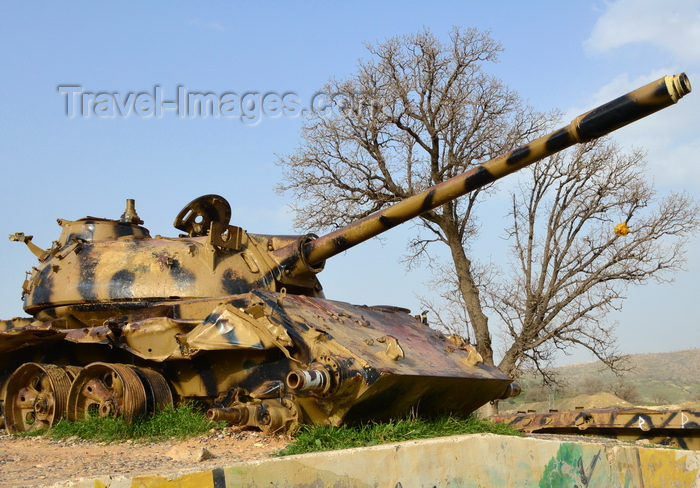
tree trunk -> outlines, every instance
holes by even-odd
[[[486,364],[494,365],[492,344],[488,326],[488,319],[483,310],[478,289],[471,271],[471,262],[467,257],[457,230],[454,225],[446,224],[440,225],[447,239],[451,252],[458,280],[459,287],[473,328],[476,342],[475,347]]]
[[[497,367],[504,373],[512,377],[513,377],[516,369],[517,364],[516,364],[520,356],[515,353],[512,346],[506,353],[501,361]]]

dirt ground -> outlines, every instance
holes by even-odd
[[[33,437],[19,437],[6,434],[4,430],[0,430],[0,488],[50,485],[58,482],[98,476],[124,475],[171,474],[175,472],[198,471],[248,460],[264,459],[273,455],[290,443],[287,437],[268,437],[256,432],[239,432],[232,428],[225,428],[185,441],[169,441],[152,444],[133,443],[103,444],[91,443],[77,439],[57,440],[39,436]],[[575,405],[596,408],[614,406],[630,406],[613,402],[605,395],[578,397],[572,400]],[[656,407],[662,409],[681,409],[700,410],[700,403]],[[570,437],[577,442],[603,442],[597,438],[592,440],[581,437]],[[566,436],[544,435],[539,434],[532,437],[547,438],[566,438]],[[208,459],[199,459],[209,455],[214,456]],[[559,407],[573,408],[567,404]],[[612,439],[604,442],[620,442]]]
[[[30,437],[19,437],[6,434],[4,430],[0,430],[0,487],[41,486],[80,478],[113,475],[139,475],[193,471],[197,471],[247,460],[263,459],[276,453],[289,443],[289,439],[282,437],[268,437],[252,432],[238,432],[227,428],[185,441],[169,441],[152,444],[131,443],[97,444],[76,439],[56,440],[40,436]]]

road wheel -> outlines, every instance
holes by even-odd
[[[67,416],[69,420],[76,421],[84,420],[92,416],[113,417],[122,416],[129,421],[148,413],[148,404],[146,390],[140,377],[132,366],[121,364],[97,363],[91,363],[80,372],[71,385],[68,399]]]
[[[4,386],[5,391],[4,400],[4,411],[5,427],[8,433],[33,432],[48,429],[64,416],[71,383],[80,370],[80,367],[33,363],[25,363],[16,370],[9,378]]]
[[[167,381],[162,375],[155,371],[132,366],[131,368],[139,375],[146,391],[147,403],[147,409],[148,413],[154,413],[164,408],[169,405],[173,405],[173,398],[172,393]]]

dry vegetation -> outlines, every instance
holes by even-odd
[[[531,409],[540,411],[544,409],[554,408],[564,410],[579,406],[590,408],[596,407],[641,405],[646,406],[696,404],[700,403],[700,348],[667,353],[631,355],[627,357],[627,370],[621,378],[604,368],[600,362],[581,363],[553,369],[560,383],[555,386],[545,386],[533,375],[528,375],[520,379],[524,391],[520,396],[501,403],[501,411],[516,409]]]

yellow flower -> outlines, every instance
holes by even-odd
[[[624,223],[620,223],[615,226],[614,231],[615,235],[620,236],[626,236],[630,231],[629,227],[627,226],[626,222],[622,222]]]

